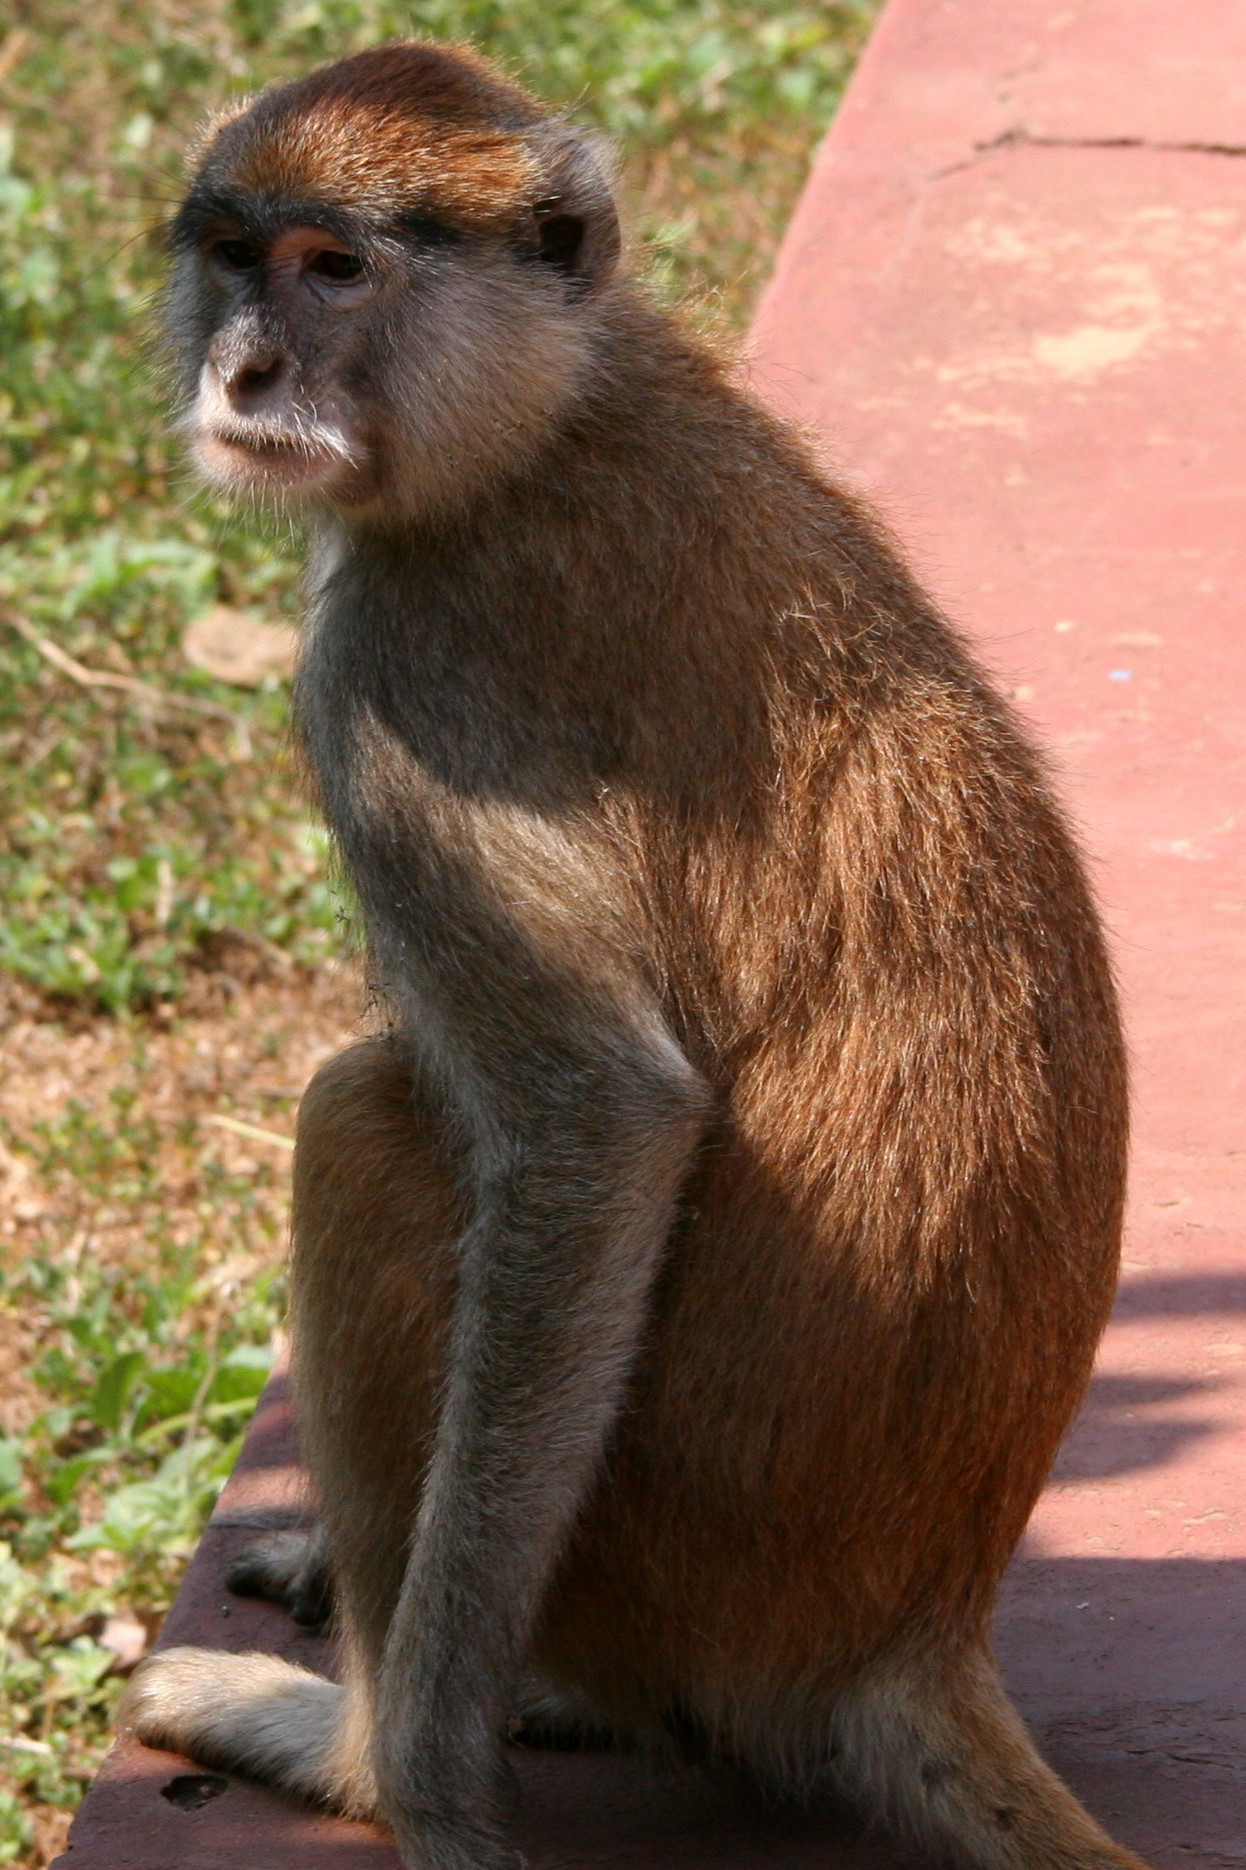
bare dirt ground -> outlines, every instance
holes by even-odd
[[[77,1264],[87,1256],[122,1268],[146,1258],[153,1227],[173,1243],[201,1242],[202,1265],[218,1287],[245,1282],[284,1256],[287,1235],[290,1152],[282,1143],[227,1127],[242,1122],[279,1139],[292,1137],[297,1100],[315,1068],[361,1030],[362,986],[356,965],[343,961],[309,971],[230,943],[170,1016],[132,1021],[67,1013],[7,976],[0,979],[0,1263],[11,1273],[23,1262],[49,1252]],[[28,1374],[42,1335],[37,1311],[0,1309],[0,1431],[19,1434],[46,1400]]]

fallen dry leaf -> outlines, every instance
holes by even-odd
[[[147,1627],[132,1613],[125,1610],[108,1615],[98,1640],[101,1647],[111,1652],[114,1658],[112,1673],[125,1674],[135,1668],[146,1652],[149,1639]]]
[[[219,681],[242,687],[258,687],[268,675],[290,675],[294,665],[297,634],[288,625],[267,623],[235,608],[219,604],[195,619],[183,634],[182,647],[187,660]]]

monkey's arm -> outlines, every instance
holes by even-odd
[[[492,1067],[463,1088],[478,1126],[475,1217],[460,1245],[459,1291],[440,1423],[408,1569],[386,1646],[377,1708],[378,1774],[385,1811],[412,1862],[475,1870],[501,1859],[489,1825],[497,1766],[496,1742],[551,1571],[595,1471],[631,1365],[656,1268],[706,1112],[704,1089],[671,1040],[654,1027],[645,1033],[536,1001],[520,993],[508,1049],[494,1032]]]
[[[449,781],[382,717],[379,703],[363,702],[345,720],[323,700],[353,679],[328,627],[321,636],[324,667],[305,665],[302,719],[328,813],[358,891],[376,967],[430,1083],[439,1085],[457,1141],[468,1220],[456,1249],[457,1285],[436,1430],[400,1598],[389,1625],[377,1691],[374,1758],[382,1806],[407,1860],[441,1870],[486,1870],[502,1857],[490,1819],[502,1730],[551,1573],[595,1473],[627,1379],[678,1197],[709,1114],[708,1090],[671,1035],[642,965],[648,930],[621,854],[595,813],[518,802],[552,783],[546,753],[505,796]]]

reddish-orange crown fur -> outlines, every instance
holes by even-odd
[[[506,226],[541,194],[543,170],[526,135],[549,119],[537,102],[469,48],[406,41],[367,51],[261,95],[211,123],[201,155],[201,168],[260,192],[385,215],[420,214],[466,228],[493,231]]]

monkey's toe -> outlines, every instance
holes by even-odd
[[[219,1681],[221,1657],[215,1652],[185,1647],[155,1653],[140,1665],[128,1686],[119,1708],[118,1719],[126,1721],[144,1744],[192,1755],[195,1747],[195,1717]]]

